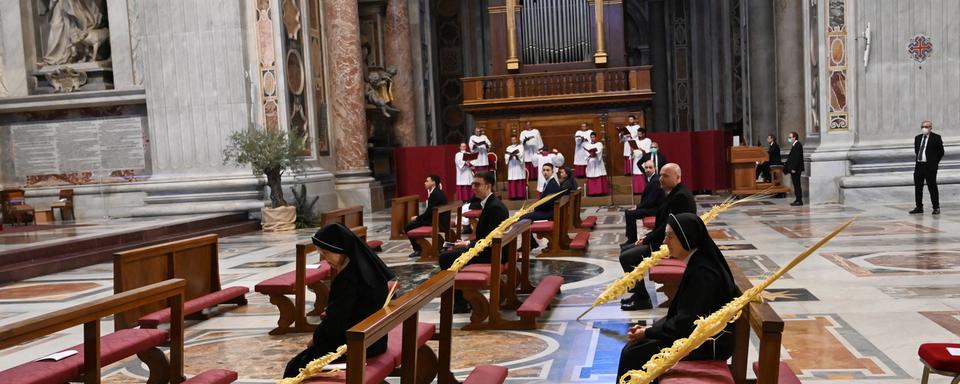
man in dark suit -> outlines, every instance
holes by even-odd
[[[634,209],[625,211],[626,237],[626,241],[620,247],[625,247],[634,245],[637,240],[637,221],[649,216],[654,216],[665,197],[663,190],[660,184],[660,177],[656,174],[652,161],[648,161],[642,164],[646,181],[646,185],[643,191],[641,201]]]
[[[441,269],[447,269],[451,267],[458,257],[462,255],[466,250],[475,246],[478,240],[484,238],[510,216],[509,212],[502,202],[497,199],[492,192],[496,181],[494,174],[488,171],[476,173],[473,180],[472,187],[474,194],[480,201],[482,208],[481,214],[478,220],[475,239],[471,241],[461,240],[456,241],[451,249],[443,252],[439,257],[439,262]],[[455,300],[454,313],[466,313],[470,311],[469,305],[462,296],[462,292],[458,290],[455,293]],[[467,264],[486,263],[491,263],[491,248],[487,247]],[[507,261],[504,257],[501,262]]]
[[[410,222],[404,226],[404,232],[406,232],[422,226],[432,226],[432,219],[433,209],[447,204],[447,199],[439,187],[440,183],[440,177],[436,175],[430,175],[425,180],[424,185],[428,196],[427,205],[423,213],[417,216],[412,217]],[[450,221],[450,213],[441,213],[439,217],[441,230],[448,230]],[[413,251],[408,257],[419,257],[421,253],[420,245],[413,238],[409,238]]]
[[[786,172],[790,174],[795,195],[795,201],[790,204],[792,206],[803,206],[802,195],[803,197],[801,179],[802,174],[805,169],[803,157],[803,148],[799,140],[798,132],[789,132],[788,141],[791,147],[785,167]]]
[[[659,151],[659,146],[657,142],[652,142],[651,145],[650,151],[642,156],[639,161],[641,165],[645,163],[650,160],[654,166],[655,173],[658,177],[663,166],[669,163],[665,155]]]
[[[915,156],[915,164],[914,179],[916,207],[908,213],[914,214],[923,213],[922,194],[923,185],[925,181],[928,187],[933,208],[932,214],[936,215],[940,215],[939,202],[939,196],[937,182],[937,175],[939,164],[944,155],[944,149],[941,136],[932,132],[932,121],[925,120],[921,124],[921,134],[917,135],[914,142]]]
[[[562,188],[556,178],[554,172],[555,169],[552,163],[545,163],[542,167],[542,174],[547,181],[542,192],[540,194],[541,199],[545,197],[562,191]],[[528,219],[532,221],[545,220],[553,220],[553,216],[554,206],[556,198],[534,208],[534,211],[524,215],[521,219]],[[532,249],[538,248],[539,244],[531,232],[531,245]]]
[[[678,164],[668,163],[662,167],[660,175],[660,183],[663,190],[667,192],[667,196],[657,211],[655,228],[632,246],[622,250],[619,259],[624,272],[630,272],[645,258],[650,256],[653,249],[659,249],[665,238],[669,214],[690,213],[696,214],[697,209],[693,194],[681,182],[681,170]],[[631,297],[621,300],[621,310],[636,310],[652,308],[652,304],[642,279],[633,288]]]
[[[756,176],[759,181],[762,178],[768,182],[771,180],[770,167],[772,165],[782,165],[780,148],[776,141],[775,136],[771,134],[767,136],[768,150],[768,160],[758,165],[756,171]]]

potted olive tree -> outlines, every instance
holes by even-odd
[[[233,133],[230,137],[228,145],[223,152],[224,164],[232,163],[239,167],[244,166],[250,166],[254,175],[259,176],[265,175],[270,192],[271,207],[262,207],[262,226],[265,231],[276,231],[291,230],[295,229],[296,213],[296,207],[291,206],[285,201],[280,179],[286,170],[297,172],[303,169],[303,162],[304,144],[299,140],[291,139],[286,131],[280,130],[260,129],[253,127],[246,130]]]

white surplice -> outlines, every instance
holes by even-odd
[[[468,144],[472,151],[478,154],[478,158],[471,163],[476,166],[487,166],[489,163],[487,154],[492,144],[486,135],[472,135],[469,140]],[[479,145],[482,143],[486,145]]]
[[[590,157],[587,164],[586,175],[588,178],[606,176],[606,171],[603,159],[603,144],[599,142],[596,143],[586,144],[584,149],[589,150],[595,148],[597,149],[597,157]]]
[[[504,158],[508,169],[507,176],[507,180],[524,180],[527,178],[526,173],[526,169],[524,163],[524,155],[523,146],[519,144],[515,145],[511,145],[507,147]],[[518,155],[514,159],[510,154],[515,151],[518,151]]]
[[[590,143],[590,134],[594,131],[590,130],[578,130],[575,135],[575,150],[574,165],[586,165],[588,155],[584,149],[584,145]]]
[[[473,180],[473,172],[471,168],[468,164],[464,159],[465,152],[460,151],[455,156],[455,162],[457,174],[457,180],[456,185],[461,186],[468,186],[472,184]]]
[[[632,156],[632,149],[629,144],[630,140],[639,140],[639,133],[640,125],[628,125],[624,127],[629,131],[630,136],[628,137],[624,136],[620,138],[623,140],[623,157]]]
[[[533,162],[539,151],[543,146],[543,142],[539,130],[534,128],[535,129],[520,131],[519,140],[524,149],[524,159],[528,162]],[[524,143],[524,140],[529,137],[533,137],[528,142]]]

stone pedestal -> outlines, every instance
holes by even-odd
[[[335,173],[336,191],[338,198],[338,205],[341,207],[347,207],[359,205],[363,206],[365,212],[370,212],[385,208],[382,186],[371,176],[369,171],[342,171]]]

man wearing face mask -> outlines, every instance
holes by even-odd
[[[655,174],[659,177],[661,168],[669,162],[662,152],[659,151],[659,146],[657,142],[651,142],[650,146],[650,150],[640,158],[639,163],[642,164],[646,163],[648,161],[652,162],[655,170]]]
[[[939,202],[939,196],[937,184],[937,174],[940,161],[944,154],[944,150],[941,136],[932,132],[932,121],[925,120],[921,124],[921,134],[917,135],[914,142],[915,156],[915,164],[914,179],[916,207],[908,213],[913,214],[923,213],[922,194],[923,185],[925,181],[929,190],[934,215],[940,215]]]
[[[788,138],[788,142],[791,147],[785,167],[791,178],[795,195],[795,201],[790,204],[792,206],[803,206],[802,194],[801,177],[804,170],[803,151],[802,145],[798,139],[798,133],[794,131],[789,133]]]

